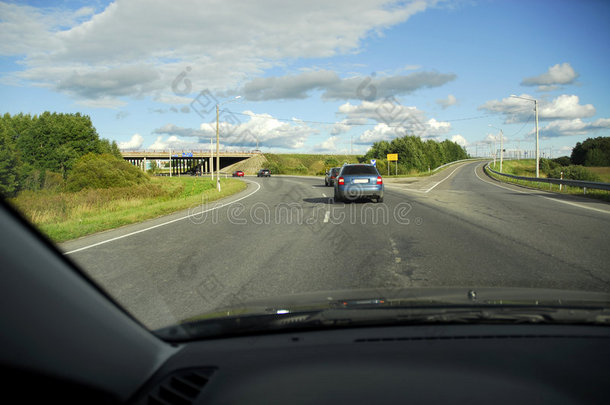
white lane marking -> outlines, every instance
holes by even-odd
[[[462,167],[462,165],[461,165],[456,168],[446,177],[424,192],[427,193],[446,180],[456,171]]]
[[[606,214],[610,214],[610,211],[602,210],[597,208],[585,206],[580,204],[558,199],[548,197],[535,193],[520,190],[507,187],[498,184],[492,183],[494,182],[484,180],[477,174],[476,169],[481,166],[475,166],[474,171],[476,177],[481,181],[487,184],[493,185],[512,192],[517,192],[521,193],[540,197],[549,200],[574,206],[581,208],[590,210]]]
[[[602,213],[609,214],[610,214],[610,211],[607,211],[592,207],[590,207],[571,202],[563,200],[561,200],[539,195],[539,197],[541,197],[549,200],[558,202],[586,209],[591,210]]]
[[[329,221],[330,211],[326,211],[325,214],[323,222],[326,223],[330,222]]]
[[[397,184],[389,183],[385,184],[391,188],[396,187],[394,188],[399,188],[400,190],[411,191],[422,193],[428,193],[440,184],[449,178],[456,171],[462,167],[464,165],[460,165],[454,169],[451,173],[441,180],[437,182],[431,187],[427,189],[413,189],[406,187],[401,187]]]
[[[325,193],[322,193],[323,197],[327,197]]]
[[[167,225],[176,222],[217,209],[219,209],[237,202],[246,198],[252,195],[257,192],[261,188],[260,184],[248,180],[244,180],[257,185],[257,189],[247,195],[240,198],[236,200],[213,207],[204,211],[198,212],[179,218],[159,224],[143,229],[136,231],[120,236],[112,238],[93,244],[84,247],[69,251],[64,253],[64,255],[67,255],[88,249],[117,240],[131,236]]]

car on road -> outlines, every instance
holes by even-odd
[[[257,176],[258,177],[270,177],[271,175],[270,170],[268,169],[262,169],[258,171]]]
[[[235,177],[242,177],[244,176],[244,172],[240,170],[233,172],[232,176]]]
[[[332,168],[326,172],[325,179],[325,186],[334,186],[334,183],[336,178],[338,174],[341,169],[340,167],[334,167]]]
[[[341,169],[334,184],[334,202],[347,201],[355,201],[363,198],[374,199],[379,203],[383,202],[384,194],[384,186],[382,177],[374,165],[368,164],[346,164]]]

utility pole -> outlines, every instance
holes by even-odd
[[[524,99],[524,100],[533,101],[534,103],[535,114],[536,146],[536,176],[538,179],[539,175],[539,162],[540,158],[539,141],[538,109],[537,104],[537,100],[535,99],[527,98],[514,95],[512,95],[509,97]]]
[[[213,138],[210,138],[210,167],[211,179],[213,182],[214,178],[214,163],[213,144]]]
[[[216,163],[217,177],[217,187],[218,191],[221,191],[220,184],[220,174],[219,170],[220,166],[219,157],[219,104],[217,104],[216,107],[217,116],[216,135]]]

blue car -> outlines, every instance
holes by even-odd
[[[334,201],[338,202],[343,201],[353,201],[364,198],[375,199],[379,203],[383,202],[384,187],[382,178],[375,166],[368,164],[346,164],[341,169],[334,183]]]

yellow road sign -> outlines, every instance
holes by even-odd
[[[397,161],[398,159],[398,154],[387,154],[387,160],[390,161]]]

